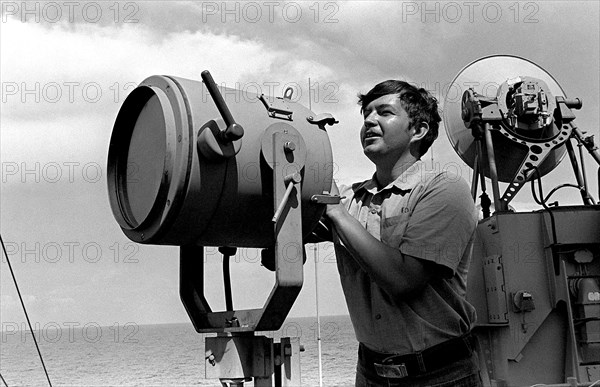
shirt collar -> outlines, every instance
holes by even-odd
[[[353,191],[357,193],[362,190],[365,190],[372,194],[374,194],[387,190],[391,190],[410,191],[420,182],[423,175],[423,161],[418,160],[413,164],[396,179],[385,187],[381,189],[378,189],[378,185],[375,174],[373,174],[372,178],[361,183],[357,183],[352,186]]]

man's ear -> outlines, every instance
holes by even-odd
[[[429,126],[427,122],[423,121],[417,125],[413,126],[414,127],[410,129],[415,131],[411,139],[411,142],[417,142],[421,140],[425,137],[429,130]]]

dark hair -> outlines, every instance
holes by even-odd
[[[426,122],[429,126],[429,130],[425,137],[420,141],[419,148],[420,155],[425,154],[438,135],[439,125],[441,118],[438,109],[438,103],[436,98],[431,95],[428,91],[422,88],[418,88],[406,82],[397,80],[388,80],[378,84],[374,87],[366,94],[358,94],[358,104],[361,105],[361,114],[369,103],[385,95],[393,94],[397,94],[401,102],[402,107],[405,109],[411,121],[411,128],[418,125],[422,122]]]

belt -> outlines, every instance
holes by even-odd
[[[361,343],[359,346],[359,357],[361,364],[371,371],[382,377],[391,378],[403,378],[409,376],[416,376],[439,369],[446,365],[471,356],[475,347],[476,339],[470,332],[469,334],[449,340],[431,347],[419,352],[403,355],[399,355],[383,353],[371,350]]]

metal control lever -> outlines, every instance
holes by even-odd
[[[324,194],[316,194],[311,196],[311,202],[318,204],[336,204],[340,203],[341,199],[344,198],[337,195],[332,195],[326,192],[322,193]]]
[[[312,117],[314,116],[310,116],[306,118],[309,123],[318,125],[321,129],[325,129],[324,127],[326,124],[331,126],[340,122],[336,119],[335,119],[333,115],[329,113],[323,113]]]
[[[241,139],[244,134],[244,130],[242,126],[235,122],[235,121],[212,76],[208,70],[204,70],[201,74],[202,79],[218,109],[226,125],[226,129],[220,132],[220,140],[223,142],[230,142]]]
[[[295,184],[301,183],[301,175],[298,173],[294,173],[285,177],[285,181],[287,184],[287,188],[283,197],[272,219],[272,223],[277,223],[280,216],[287,203],[292,190]]]

